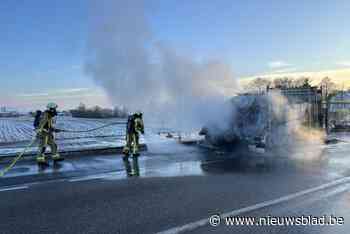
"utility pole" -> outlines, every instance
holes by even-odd
[[[325,111],[325,124],[326,132],[328,135],[329,130],[328,117],[329,106],[328,93],[328,86],[326,83],[325,98],[325,107],[326,107],[324,111]]]

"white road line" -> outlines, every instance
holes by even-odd
[[[108,177],[114,176],[115,175],[119,173],[117,172],[105,172],[107,173],[102,173],[98,174],[85,176],[81,177],[77,177],[72,179],[68,179],[69,182],[75,182],[84,181],[100,179],[104,179]]]
[[[350,191],[350,184],[347,184],[347,185],[339,187],[339,188],[334,189],[329,192],[325,194],[322,194],[320,197],[320,199],[324,199],[340,194],[348,191],[349,189]]]
[[[338,185],[348,182],[350,182],[350,177],[345,177],[340,179],[312,188],[301,191],[291,194],[275,199],[259,203],[246,207],[228,212],[220,215],[221,218],[226,218],[230,216],[237,216],[241,214],[249,212],[270,206],[278,204],[284,202],[309,194],[322,190]],[[209,224],[209,217],[204,219],[203,219],[183,225],[159,232],[156,234],[177,234],[191,231]],[[346,186],[346,189],[342,188],[343,189],[339,189],[327,194],[330,196],[338,194],[344,192],[350,188]]]
[[[85,177],[77,177],[79,178],[68,179],[69,182],[76,182],[85,181],[92,180],[101,179],[107,176],[87,176]]]
[[[28,189],[28,186],[16,186],[14,187],[0,188],[0,192],[7,191],[17,190],[24,189]]]
[[[80,177],[76,177],[71,179],[67,179],[67,181],[72,182],[76,182],[85,181],[101,179],[113,179],[117,177],[118,179],[123,178],[127,178],[125,177],[119,177],[125,174],[124,170],[117,170],[119,171],[115,171],[109,172],[101,173],[93,175],[89,175]],[[143,168],[139,169],[142,170],[142,169]]]

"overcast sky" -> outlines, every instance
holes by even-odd
[[[297,0],[289,1],[271,0],[267,1],[255,0],[234,1],[230,0],[148,0],[146,4],[146,14],[151,24],[153,33],[158,40],[167,42],[184,54],[189,53],[197,59],[219,58],[229,63],[237,77],[248,77],[266,74],[279,73],[317,72],[341,70],[350,75],[350,29],[349,23],[350,1],[344,0],[323,1],[313,0]],[[48,101],[56,101],[64,108],[72,107],[84,102],[90,105],[108,105],[108,98],[84,72],[89,13],[92,9],[86,0],[23,0],[19,1],[3,0],[0,3],[0,75],[1,79],[0,94],[0,105],[24,108],[38,108]]]

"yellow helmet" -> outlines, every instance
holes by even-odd
[[[134,113],[135,118],[136,117],[138,117],[142,118],[142,112],[138,111]]]
[[[58,107],[59,106],[55,103],[51,102],[49,103],[48,103],[46,107],[48,108],[46,109],[57,109]]]

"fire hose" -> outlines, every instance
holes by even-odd
[[[36,139],[35,138],[30,142],[31,143],[27,145],[22,152],[15,157],[11,163],[0,172],[0,177],[3,177],[8,171],[12,169],[17,162],[24,154],[27,150],[29,148],[35,143]]]
[[[83,133],[96,131],[107,127],[120,124],[124,124],[125,123],[117,122],[112,122],[112,123],[104,125],[101,126],[96,128],[85,130],[72,130],[58,129],[58,132],[62,132],[77,133]]]
[[[30,143],[23,149],[23,151],[18,154],[12,161],[12,162],[1,171],[0,172],[0,177],[3,177],[7,172],[13,168],[18,161],[22,158],[25,153],[36,141],[36,137],[34,137]],[[111,126],[115,125],[122,124],[121,122],[114,122],[112,123],[103,125],[99,127],[91,129],[85,130],[71,130],[57,129],[58,131],[56,132],[62,132],[77,133],[81,133],[90,132],[105,128]]]

